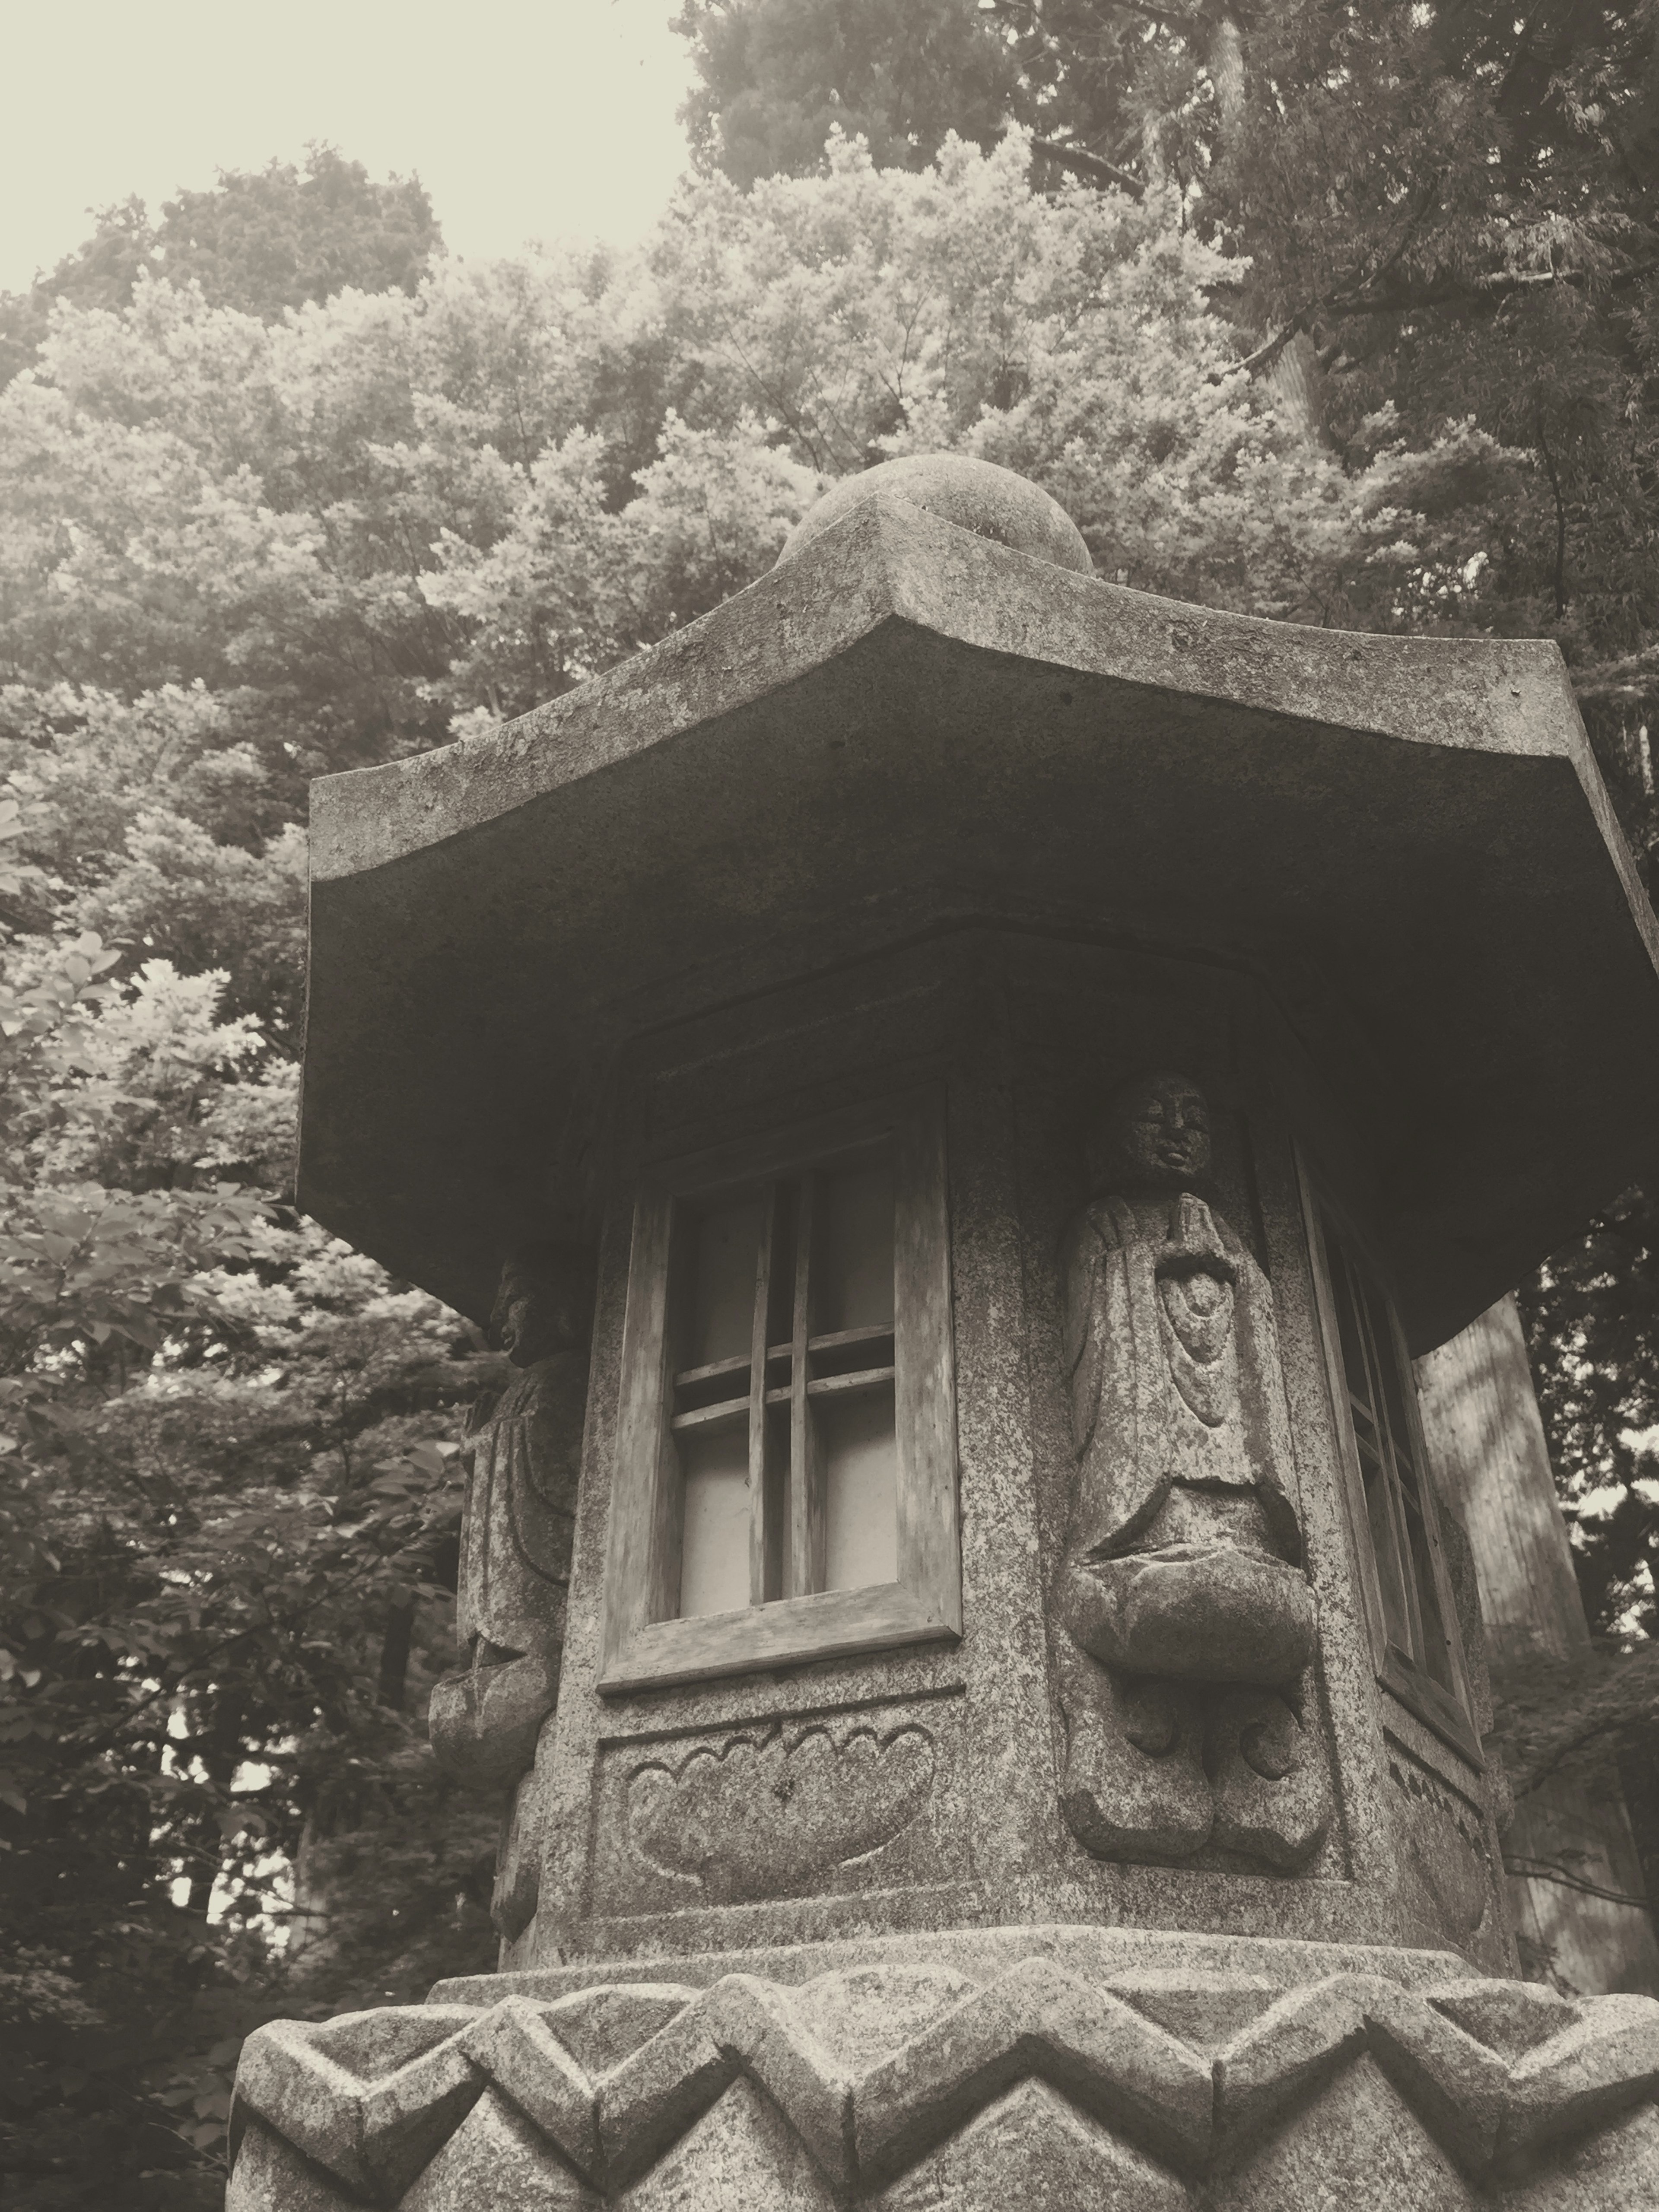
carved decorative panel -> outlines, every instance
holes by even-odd
[[[1485,1823],[1479,1808],[1423,1763],[1390,1739],[1388,1771],[1392,1790],[1395,1829],[1400,1839],[1399,1866],[1403,1886],[1414,1900],[1426,1926],[1458,1948],[1468,1948],[1489,1929],[1497,1884],[1488,1852]]]
[[[773,1717],[689,1733],[609,1743],[602,1749],[593,1861],[593,1910],[601,1915],[628,1914],[938,1882],[966,1872],[958,1794],[962,1699],[946,1697],[837,1711]]]

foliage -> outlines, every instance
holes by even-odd
[[[774,0],[758,7],[726,0],[689,0],[672,26],[692,42],[702,80],[682,111],[694,157],[705,169],[717,167],[744,190],[761,178],[815,169],[832,131],[864,139],[877,166],[924,168],[935,159],[946,137],[953,133],[989,150],[1001,137],[1017,81],[1011,57],[994,36],[988,36],[975,0],[912,0],[900,11],[888,0]]]
[[[374,184],[362,164],[346,161],[327,145],[313,145],[302,169],[274,161],[260,172],[221,172],[217,186],[207,191],[181,189],[154,226],[137,197],[99,212],[93,236],[21,295],[0,295],[0,382],[28,364],[45,334],[54,301],[117,311],[129,304],[140,276],[162,276],[176,286],[198,283],[209,304],[228,306],[267,319],[350,288],[373,293],[393,288],[412,292],[442,244],[428,196],[415,178]]]
[[[1516,460],[1467,423],[1443,423],[1414,447],[1386,420],[1352,460],[1313,447],[1236,366],[1236,347],[1207,300],[1221,258],[1173,222],[1174,208],[1072,185],[1048,197],[1029,191],[1027,142],[1015,133],[990,157],[952,139],[928,172],[878,171],[859,145],[836,140],[822,179],[766,182],[746,197],[718,176],[688,187],[641,256],[623,261],[553,252],[518,265],[439,267],[415,296],[345,295],[270,325],[149,278],[121,314],[59,306],[36,367],[0,397],[0,489],[14,522],[0,552],[0,662],[38,721],[70,680],[143,718],[123,741],[169,743],[234,782],[252,811],[236,836],[167,848],[138,820],[126,830],[130,872],[104,896],[113,924],[133,883],[211,870],[253,934],[277,922],[239,852],[297,806],[303,776],[442,740],[461,715],[513,713],[684,622],[765,566],[820,477],[919,443],[957,447],[1024,466],[1071,503],[1104,567],[1130,581],[1267,612],[1417,623],[1423,574],[1462,574],[1480,550],[1479,498],[1508,499]],[[182,883],[167,924],[180,945],[191,925]]]
[[[301,170],[275,161],[258,173],[222,173],[216,189],[184,191],[165,204],[155,239],[155,268],[175,287],[198,282],[208,301],[269,319],[309,301],[320,302],[344,289],[414,291],[441,241],[428,198],[416,179],[395,178],[376,185],[361,163],[347,161],[326,144],[312,146]]]
[[[1583,1243],[1556,1255],[1531,1286],[1526,1305],[1529,1343],[1559,1483],[1579,1535],[1578,1576],[1593,1631],[1607,1637],[1659,1637],[1654,1573],[1659,1559],[1659,1231],[1650,1200],[1631,1193],[1603,1215]]]
[[[1392,440],[1431,447],[1449,422],[1522,457],[1496,501],[1448,468],[1440,483],[1467,523],[1483,505],[1481,570],[1471,578],[1430,556],[1415,584],[1446,615],[1486,630],[1557,636],[1569,659],[1603,761],[1623,783],[1659,702],[1659,541],[1652,520],[1659,444],[1655,365],[1659,320],[1659,16],[1651,0],[1632,8],[1563,0],[1516,11],[1480,0],[1319,5],[1313,0],[993,0],[950,9],[953,42],[931,47],[957,82],[872,61],[904,52],[912,11],[890,0],[846,11],[841,39],[791,40],[797,0],[706,0],[680,18],[702,80],[688,112],[703,160],[746,184],[755,166],[751,109],[779,91],[780,52],[789,52],[788,113],[829,114],[848,53],[860,55],[860,116],[879,158],[919,167],[935,158],[948,127],[984,137],[983,84],[1000,68],[1011,112],[1034,134],[1049,187],[1067,174],[1149,201],[1172,194],[1181,226],[1220,253],[1203,281],[1229,350],[1293,398],[1351,469]],[[809,133],[781,122],[769,153],[799,175],[822,166]],[[1653,830],[1650,769],[1639,796],[1638,842],[1646,847]]]
[[[1556,1477],[1574,1543],[1574,1561],[1598,1654],[1593,1665],[1511,1686],[1513,1751],[1528,1774],[1570,1769],[1588,1753],[1611,1753],[1620,1771],[1650,1895],[1659,1895],[1659,1223],[1651,1198],[1632,1190],[1601,1216],[1582,1243],[1558,1253],[1524,1290],[1521,1304]]]
[[[247,1186],[221,1177],[216,1157],[268,1149],[270,1114],[228,1112],[246,1093],[292,1107],[252,1017],[222,1018],[222,972],[182,978],[167,960],[126,961],[86,931],[14,943],[4,1069],[9,1180],[0,1246],[0,1887],[8,1949],[0,1964],[0,2033],[7,2038],[5,2161],[43,2203],[208,2203],[219,2188],[228,2073],[240,2033],[280,2005],[271,1946],[289,1912],[301,1834],[339,1813],[408,1821],[410,1842],[375,1867],[377,1946],[337,1947],[324,2009],[373,1981],[407,1996],[434,1969],[481,1960],[492,1838],[471,1808],[444,1804],[383,1647],[421,1601],[434,1617],[406,1678],[431,1679],[453,1568],[457,1507],[452,1444],[427,1441],[481,1363],[457,1322]],[[289,1976],[295,2002],[318,2001],[305,1977]],[[335,1882],[337,1911],[351,1889],[349,1868]]]

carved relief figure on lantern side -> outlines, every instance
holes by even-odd
[[[508,1793],[491,1917],[508,1940],[521,1933],[534,1913],[540,1856],[531,1773],[540,1730],[557,1698],[587,1389],[592,1268],[587,1255],[545,1243],[522,1247],[506,1261],[490,1322],[490,1335],[515,1370],[504,1391],[473,1411],[462,1450],[466,1474],[458,1581],[457,1635],[466,1667],[437,1683],[431,1701],[428,1733],[441,1765],[464,1786],[489,1794]]]
[[[1163,1073],[1127,1084],[1109,1100],[1087,1155],[1091,1197],[1067,1230],[1060,1255],[1062,1325],[1075,1462],[1066,1539],[1053,1595],[1059,1692],[1066,1737],[1062,1794],[1067,1821],[1087,1850],[1103,1858],[1170,1862],[1213,1846],[1287,1869],[1306,1863],[1324,1836],[1331,1812],[1323,1759],[1306,1721],[1307,1674],[1316,1645],[1315,1604],[1304,1572],[1288,1417],[1269,1283],[1212,1200],[1210,1115],[1201,1091],[1184,1077]]]

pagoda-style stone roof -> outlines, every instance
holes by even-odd
[[[1417,1351],[1461,1328],[1652,1162],[1659,1068],[1659,934],[1593,763],[1556,647],[1548,641],[1407,640],[1312,629],[1215,612],[1109,585],[971,533],[883,489],[805,542],[773,573],[666,643],[490,735],[314,787],[313,938],[299,1198],[327,1226],[468,1312],[483,1313],[505,1247],[552,1224],[609,1057],[626,1035],[950,922],[1008,922],[1190,952],[1261,973],[1338,1088],[1364,1103],[1384,1171],[1401,1306]]]

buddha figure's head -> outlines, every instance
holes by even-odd
[[[592,1265],[590,1256],[574,1248],[538,1242],[517,1248],[506,1260],[490,1317],[489,1335],[517,1367],[528,1367],[555,1352],[583,1344],[588,1334]]]
[[[1172,1191],[1193,1188],[1206,1181],[1211,1161],[1209,1112],[1201,1091],[1189,1079],[1167,1072],[1136,1078],[1111,1094],[1088,1143],[1087,1162],[1092,1193]]]

